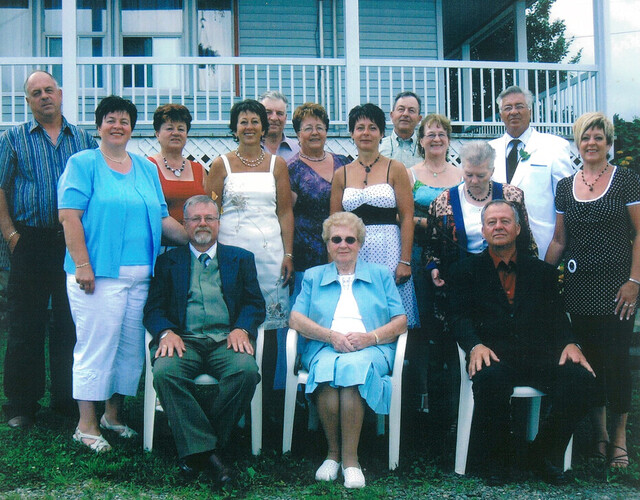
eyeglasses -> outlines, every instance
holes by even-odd
[[[442,140],[448,137],[446,133],[429,133],[423,136],[429,140],[433,140],[437,138],[441,139]]]
[[[514,109],[517,111],[522,111],[529,108],[526,104],[519,103],[515,105],[515,107],[511,105],[506,105],[501,108],[502,112],[510,112]]]
[[[327,131],[326,127],[325,127],[321,125],[318,125],[314,127],[312,126],[307,126],[301,129],[303,133],[311,133],[314,131],[319,132],[317,133],[322,133]]]
[[[210,224],[220,219],[218,218],[220,217],[208,216],[195,216],[197,217],[193,217],[185,218],[184,220],[185,222],[198,223],[202,220],[204,219],[205,223]]]
[[[356,242],[356,238],[352,236],[348,236],[344,238],[344,240],[346,244],[351,245],[355,243]],[[343,240],[342,236],[334,236],[330,239],[332,243],[336,244],[340,244]]]

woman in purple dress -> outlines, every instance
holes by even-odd
[[[335,170],[350,162],[345,156],[330,153],[324,150],[329,123],[329,119],[326,110],[320,104],[306,103],[296,109],[292,117],[293,126],[300,143],[300,152],[293,157],[288,164],[293,201],[294,223],[294,241],[293,248],[295,275],[295,288],[291,304],[299,292],[303,274],[306,269],[327,263],[327,253],[326,246],[322,239],[322,223],[329,215],[329,205],[331,184]]]

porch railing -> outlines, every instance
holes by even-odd
[[[232,104],[246,98],[256,98],[266,90],[278,90],[288,96],[291,110],[306,101],[319,102],[326,107],[336,132],[345,133],[349,108],[346,87],[355,83],[346,81],[345,59],[339,58],[174,57],[79,57],[76,61],[78,75],[75,93],[65,89],[65,99],[74,94],[77,98],[77,123],[87,125],[93,123],[95,106],[102,97],[114,93],[128,97],[139,107],[139,124],[150,125],[156,106],[169,102],[183,103],[192,111],[194,125],[226,125]],[[583,112],[596,110],[597,66],[587,65],[457,61],[367,59],[360,60],[360,102],[374,102],[387,112],[392,107],[394,95],[403,90],[412,90],[423,98],[423,113],[438,112],[450,117],[457,133],[479,136],[495,136],[503,132],[495,97],[507,86],[517,84],[530,89],[534,95],[532,123],[547,131],[567,135],[574,120]],[[1,128],[29,119],[22,86],[29,72],[37,68],[46,69],[61,79],[63,62],[61,58],[5,58],[0,61]]]

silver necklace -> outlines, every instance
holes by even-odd
[[[122,164],[123,163],[128,159],[128,153],[125,153],[125,157],[121,160],[116,159],[111,157],[108,155],[100,148],[100,150],[103,156],[108,159],[116,163]]]
[[[181,167],[176,169],[172,168],[168,163],[167,159],[163,156],[164,163],[165,167],[171,171],[175,176],[179,178],[182,174],[182,172],[185,168],[186,163],[186,159],[184,158],[183,158]]]
[[[441,171],[434,171],[427,163],[425,159],[424,163],[425,167],[433,174],[433,177],[437,178],[438,174],[441,174],[445,172],[447,168],[446,163],[444,167]]]
[[[323,151],[323,156],[319,158],[317,158],[309,156],[306,155],[301,152],[300,151],[299,156],[310,161],[315,162],[320,162],[326,159],[327,155],[326,151]]]
[[[261,164],[265,157],[265,153],[262,149],[261,152],[257,159],[253,160],[248,160],[250,159],[245,158],[240,154],[239,149],[235,149],[235,154],[240,160],[244,165],[250,168],[254,168]]]

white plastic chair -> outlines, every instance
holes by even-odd
[[[461,378],[458,416],[455,467],[455,473],[465,475],[468,452],[469,441],[474,408],[474,401],[472,387],[472,382],[469,378],[466,368],[466,362],[465,351],[458,345]],[[533,441],[538,432],[541,398],[546,394],[531,387],[525,386],[517,386],[510,397],[525,398],[530,398],[526,432],[527,441]],[[564,459],[564,471],[571,469],[573,439],[572,435],[565,452]]]
[[[153,374],[150,359],[149,344],[152,339],[151,333],[146,332],[145,339],[146,372],[145,377],[144,412],[143,450],[152,452],[155,420],[156,402],[156,392],[153,386]],[[262,380],[256,386],[254,395],[251,401],[251,428],[252,450],[252,455],[260,455],[262,444]],[[264,329],[261,325],[258,329],[258,333],[256,341],[255,357],[260,375],[262,372],[262,359],[264,343]],[[197,385],[214,385],[218,383],[217,379],[207,374],[200,374],[194,380]]]
[[[296,403],[297,388],[299,384],[306,385],[309,373],[301,368],[296,375],[294,371],[297,353],[298,332],[293,329],[289,329],[286,341],[286,357],[287,367],[283,432],[283,454],[291,450]],[[391,377],[392,385],[392,392],[389,419],[389,469],[394,470],[398,465],[399,457],[401,411],[402,374],[407,337],[407,331],[398,336],[393,369]],[[385,424],[385,415],[377,415],[378,419],[377,428],[378,435],[384,434]]]

